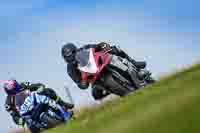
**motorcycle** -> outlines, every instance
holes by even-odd
[[[66,109],[58,104],[53,100],[47,97],[42,95],[38,95],[37,93],[32,93],[27,97],[26,97],[24,102],[21,106],[19,112],[25,122],[25,123],[29,129],[32,133],[39,133],[44,130],[52,128],[60,124],[68,122],[73,116],[73,112],[71,111],[66,110]]]
[[[93,48],[89,48],[91,49],[85,49],[78,52],[76,56],[76,59],[78,63],[78,69],[81,71],[82,81],[91,83],[92,85],[99,84],[103,85],[102,89],[107,92],[115,94],[119,96],[126,96],[127,94],[147,85],[147,84],[151,84],[155,82],[155,80],[151,77],[151,73],[147,70],[138,70],[137,66],[134,65],[126,59],[115,55],[110,54],[111,49],[110,49],[99,51]],[[146,71],[146,75],[141,75]]]

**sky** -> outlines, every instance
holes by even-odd
[[[0,79],[4,80],[13,77],[20,81],[41,82],[47,84],[47,86],[55,89],[61,97],[67,100],[64,86],[68,86],[71,92],[77,106],[94,103],[90,94],[90,90],[84,91],[79,90],[67,75],[66,69],[66,65],[61,57],[60,52],[61,47],[67,42],[71,42],[75,43],[79,46],[90,43],[97,43],[101,41],[105,41],[114,45],[118,45],[130,55],[137,60],[144,60],[148,62],[148,67],[156,78],[175,71],[196,62],[200,60],[200,30],[199,25],[200,21],[199,6],[200,2],[197,0],[167,0],[169,1],[159,0],[108,0],[58,0],[26,0],[14,1],[9,0],[5,1],[1,1],[0,8]],[[5,97],[4,93],[0,93],[0,116],[5,122],[0,125],[0,132],[8,132],[14,125],[11,119],[3,108]]]

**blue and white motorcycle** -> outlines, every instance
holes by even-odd
[[[52,128],[60,124],[68,122],[72,117],[74,112],[66,110],[61,106],[58,104],[53,100],[46,96],[37,94],[33,92],[28,94],[20,108],[20,114],[25,122],[27,126],[32,133],[39,133],[44,130],[47,129]]]

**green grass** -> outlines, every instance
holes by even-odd
[[[111,102],[107,103],[102,107],[97,108],[86,111],[79,116],[76,120],[72,121],[67,124],[51,130],[46,133],[114,133],[178,133],[195,133],[200,132],[200,91],[200,65],[196,65],[191,68],[178,73],[166,78],[155,84],[139,91],[127,97],[122,99],[118,99]]]

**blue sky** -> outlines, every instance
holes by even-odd
[[[0,79],[7,79],[11,77],[15,77],[21,81],[27,80],[32,82],[36,82],[40,81],[55,89],[64,98],[66,96],[63,89],[64,84],[69,86],[76,103],[78,105],[88,104],[93,102],[88,92],[81,91],[75,87],[71,80],[67,77],[66,70],[66,65],[60,55],[60,49],[65,42],[74,42],[80,45],[87,43],[93,43],[101,41],[106,41],[118,45],[129,53],[130,55],[139,60],[147,60],[149,69],[151,69],[156,77],[173,71],[193,63],[200,60],[200,52],[200,30],[199,26],[200,20],[199,8],[200,2],[197,0],[167,0],[169,1],[153,0],[149,1],[145,0],[96,0],[98,1],[90,0],[85,1],[81,0],[62,0],[58,1],[54,0],[26,0],[14,1],[8,0],[0,3],[0,56],[1,66]],[[0,115],[6,122],[0,129],[1,132],[6,132],[10,126],[10,119],[8,115],[4,110],[3,103],[5,96],[1,93],[0,98],[1,101],[0,106],[1,111]]]

